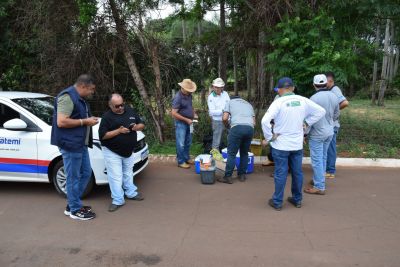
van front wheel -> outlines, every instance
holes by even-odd
[[[57,192],[61,195],[65,197],[66,197],[67,193],[66,182],[67,179],[64,167],[63,161],[61,160],[55,164],[53,169],[52,172],[52,181]],[[89,181],[87,186],[81,197],[83,198],[87,196],[93,189],[95,184],[95,181],[93,173],[92,174]]]

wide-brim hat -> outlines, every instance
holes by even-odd
[[[186,91],[192,93],[196,91],[197,87],[196,83],[195,83],[190,79],[183,79],[183,81],[177,84]]]

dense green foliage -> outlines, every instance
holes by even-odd
[[[195,135],[195,141],[200,142],[210,130],[205,101],[211,81],[219,75],[222,55],[226,55],[227,90],[233,92],[234,82],[242,96],[248,97],[260,118],[273,97],[272,87],[280,76],[290,76],[294,79],[299,93],[308,96],[312,93],[312,77],[319,72],[334,71],[337,77],[337,82],[348,97],[367,99],[371,97],[371,90],[374,60],[377,67],[376,91],[380,85],[384,54],[385,24],[389,20],[393,34],[390,39],[391,63],[394,67],[399,53],[400,19],[400,7],[398,0],[298,1],[229,0],[223,1],[212,0],[194,1],[173,0],[114,0],[127,31],[127,41],[152,106],[163,105],[160,110],[166,114],[163,127],[166,140],[173,139],[173,122],[168,112],[173,94],[178,88],[177,82],[189,77],[197,83],[198,88],[195,107],[202,116],[201,125]],[[100,115],[105,111],[107,95],[114,91],[120,92],[147,119],[147,135],[149,139],[157,139],[155,121],[148,107],[144,104],[121,45],[122,41],[116,31],[115,22],[110,5],[111,1],[81,0],[69,1],[31,0],[33,1],[5,0],[0,2],[0,89],[5,90],[23,90],[55,94],[73,82],[79,74],[86,72],[93,73],[97,83],[97,94],[91,104],[95,115]],[[147,15],[150,10],[155,10],[163,3],[168,3],[176,8],[176,12],[165,18],[151,18]],[[390,80],[385,95],[387,99],[399,97],[400,79],[397,68]],[[224,30],[220,22],[203,20],[209,10],[220,12],[221,3],[226,17]],[[159,64],[161,83],[157,84],[154,62]],[[380,28],[378,47],[374,47],[376,28]],[[385,136],[396,130],[380,125],[375,129],[386,128]],[[360,135],[366,132],[353,126],[354,132]],[[377,139],[370,140],[361,135],[360,140],[370,143]],[[153,60],[151,52],[155,46],[158,51]],[[159,89],[162,96],[157,96]]]
[[[312,84],[312,77],[317,73],[323,73],[331,70],[335,73],[337,83],[347,87],[350,81],[357,82],[357,85],[366,85],[365,75],[359,75],[360,66],[371,66],[372,62],[371,57],[366,56],[372,55],[373,49],[372,45],[365,40],[349,40],[341,38],[335,29],[335,19],[322,12],[317,16],[310,19],[301,20],[299,17],[287,18],[282,22],[277,24],[275,31],[271,35],[270,43],[275,49],[267,56],[271,71],[277,75],[277,77],[286,76],[292,77],[296,83],[300,94],[308,95],[314,91]]]

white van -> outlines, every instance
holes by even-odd
[[[0,91],[0,181],[29,182],[38,182],[53,183],[57,192],[66,196],[66,177],[64,171],[62,157],[57,147],[50,144],[52,117],[53,113],[54,97],[48,95],[36,93],[22,92]],[[90,160],[92,168],[92,177],[83,195],[87,195],[93,188],[95,184],[99,185],[108,183],[103,156],[98,135],[98,129],[99,123],[93,129],[93,148],[89,150]],[[135,175],[142,171],[148,164],[148,146],[145,141],[145,136],[142,132],[138,132],[137,137],[137,144],[134,150],[135,158],[134,173]]]

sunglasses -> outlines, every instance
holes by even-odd
[[[126,103],[121,103],[123,104],[114,105],[112,106],[116,109],[123,108],[125,104]]]

